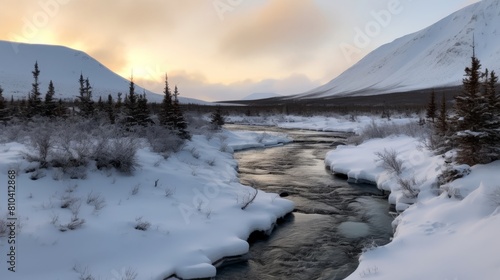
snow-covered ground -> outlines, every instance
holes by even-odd
[[[165,159],[144,147],[138,151],[137,158],[140,165],[131,177],[111,171],[100,171],[90,166],[85,180],[66,179],[56,170],[43,170],[45,176],[34,182],[25,171],[32,165],[23,159],[21,153],[28,148],[20,143],[0,144],[0,172],[4,186],[7,182],[8,170],[16,170],[16,213],[20,227],[16,233],[16,272],[8,271],[7,255],[10,249],[7,236],[0,237],[0,279],[65,279],[135,279],[163,279],[174,274],[183,278],[213,277],[217,270],[212,264],[225,257],[242,255],[248,252],[249,246],[246,240],[252,232],[258,230],[267,231],[272,229],[277,219],[292,211],[294,207],[293,203],[276,195],[258,191],[254,201],[242,210],[255,193],[254,189],[240,184],[237,175],[237,164],[232,155],[233,150],[237,149],[273,145],[290,141],[285,135],[260,134],[252,132],[223,132],[209,137],[197,135],[180,151]],[[7,189],[3,187],[0,196],[0,219],[6,220],[7,206]],[[69,229],[71,220],[85,221],[82,226],[73,230]]]
[[[376,183],[379,188],[391,191],[389,202],[396,205],[396,210],[403,211],[393,223],[396,230],[392,242],[384,246],[367,250],[361,257],[359,267],[348,279],[451,279],[500,279],[500,257],[497,246],[497,236],[500,231],[500,188],[499,178],[500,161],[485,165],[472,167],[470,174],[447,185],[438,190],[437,185],[437,177],[445,166],[442,156],[435,156],[423,147],[420,140],[406,136],[393,136],[385,139],[372,139],[358,146],[342,146],[328,154],[325,163],[335,172],[346,174],[352,180],[364,180]],[[397,158],[401,160],[403,170],[399,176],[384,169],[375,153],[383,153],[392,149],[398,154]],[[414,188],[421,190],[417,198],[411,198],[400,186],[398,178],[414,183]]]
[[[347,279],[415,280],[428,279],[433,280],[500,279],[500,255],[498,251],[498,234],[500,230],[500,161],[485,165],[480,165],[470,168],[470,174],[437,189],[437,178],[444,168],[444,161],[442,157],[433,155],[425,146],[420,139],[403,135],[394,135],[383,139],[371,139],[357,146],[341,146],[327,154],[325,162],[333,171],[347,175],[353,181],[366,181],[376,184],[379,188],[390,191],[389,201],[401,212],[394,222],[395,233],[392,242],[384,246],[369,248],[361,255],[359,268]],[[257,117],[232,117],[233,121],[292,128],[332,131],[344,131],[359,132],[370,123],[387,124],[417,122],[419,118],[396,118],[390,121],[369,117],[358,117],[353,122],[347,117],[328,118],[324,117],[298,117],[276,116],[267,118]],[[394,151],[402,164],[402,169],[399,175],[385,170],[376,154]],[[399,186],[402,179],[420,192],[416,198]]]
[[[231,123],[268,126],[275,126],[288,129],[303,129],[321,131],[350,132],[358,133],[365,127],[373,122],[377,124],[383,124],[387,123],[396,124],[404,124],[415,121],[415,117],[396,117],[389,120],[377,117],[364,115],[365,116],[315,116],[307,117],[291,115],[274,115],[272,116],[229,116],[225,118],[227,122]]]

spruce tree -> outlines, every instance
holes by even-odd
[[[213,128],[217,130],[219,130],[225,123],[224,116],[223,118],[220,106],[218,106],[211,116],[211,123]]]
[[[482,138],[483,142],[485,155],[490,161],[500,160],[500,97],[496,91],[496,86],[498,78],[493,70],[491,73],[485,72],[484,89],[484,93],[487,105],[487,109],[485,115],[486,122],[485,127],[486,137]]]
[[[430,120],[434,123],[436,117],[437,105],[436,107],[435,97],[435,93],[434,89],[431,93],[430,100],[427,107],[426,114],[427,119],[432,119]]]
[[[153,122],[150,117],[150,111],[148,107],[146,95],[145,91],[143,95],[139,95],[137,107],[137,112],[136,116],[138,125],[145,126],[152,124]]]
[[[455,107],[456,116],[453,121],[452,126],[453,132],[452,139],[456,145],[457,149],[457,154],[456,161],[461,164],[467,164],[471,166],[480,163],[486,163],[491,162],[485,156],[484,139],[487,135],[485,130],[487,109],[487,100],[481,92],[481,65],[479,60],[475,55],[475,50],[471,59],[471,66],[465,69],[465,77],[463,80],[463,92],[459,95],[455,97],[456,102]]]
[[[95,111],[94,106],[94,102],[92,98],[92,88],[90,84],[90,82],[88,78],[84,79],[82,74],[81,73],[79,80],[79,86],[80,84],[78,100],[80,102],[78,103],[80,111],[80,114],[86,118],[89,118],[94,116]]]
[[[187,122],[186,122],[181,109],[178,98],[179,94],[178,88],[176,85],[174,91],[173,112],[174,122],[174,126],[177,131],[178,135],[183,139],[190,139],[191,137],[188,131],[187,130]]]
[[[39,78],[40,72],[37,61],[34,66],[34,70],[32,72],[34,80],[32,84],[32,89],[28,97],[27,117],[30,118],[36,115],[42,114],[42,101],[41,96]]]
[[[446,135],[448,130],[447,111],[445,94],[442,95],[441,105],[439,109],[439,113],[437,117],[437,122],[435,123],[435,127],[438,135],[440,136],[444,136]]]
[[[67,115],[67,111],[66,107],[65,107],[62,99],[59,99],[57,104],[56,111],[56,116],[59,117],[66,117]]]
[[[107,104],[106,102],[105,108],[108,118],[111,124],[115,124],[115,118],[116,120],[114,109],[113,99],[111,94],[109,94],[108,97]]]
[[[138,124],[137,115],[138,102],[137,101],[137,95],[135,92],[135,84],[133,81],[133,76],[130,81],[129,88],[129,93],[126,97],[125,102],[125,121],[128,126],[133,126]]]
[[[5,124],[10,118],[10,116],[9,111],[7,107],[7,103],[3,96],[3,89],[0,85],[0,122]]]
[[[115,105],[117,115],[118,114],[121,112],[123,104],[122,95],[124,95],[120,92],[118,92],[117,96],[117,101]]]
[[[159,120],[161,125],[165,126],[171,129],[175,129],[175,118],[173,108],[172,94],[169,85],[168,79],[168,75],[165,75],[165,79],[164,96],[163,100],[161,104],[159,115]]]
[[[55,99],[54,101],[55,92],[55,88],[53,84],[52,79],[49,83],[48,90],[45,96],[44,105],[44,115],[48,117],[54,117],[57,115],[56,108],[57,110],[57,105]]]
[[[97,108],[99,112],[103,112],[105,111],[105,107],[104,103],[102,99],[102,95],[101,97],[100,95],[97,103]]]

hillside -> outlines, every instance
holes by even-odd
[[[37,60],[41,71],[40,80],[42,93],[46,91],[50,80],[53,80],[56,90],[56,98],[73,99],[78,93],[79,86],[78,81],[80,73],[89,78],[92,86],[94,99],[98,100],[99,96],[106,97],[110,93],[116,98],[118,92],[128,93],[129,81],[113,72],[94,58],[83,52],[60,46],[14,43],[0,40],[0,85],[4,90],[4,95],[8,100],[13,95],[15,99],[26,97],[31,89],[33,78],[31,72]],[[136,93],[146,91],[149,102],[161,102],[163,96],[138,86],[136,86]],[[181,103],[211,104],[210,103],[190,98],[180,97]]]
[[[456,12],[427,28],[415,33],[403,37],[380,47],[369,54],[359,62],[325,85],[294,97],[303,98],[318,98],[344,96],[363,96],[397,92],[412,91],[422,89],[446,87],[460,85],[463,77],[463,69],[469,64],[472,53],[472,43],[474,35],[476,42],[476,52],[484,67],[500,72],[500,0],[484,0]]]

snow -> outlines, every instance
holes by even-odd
[[[272,132],[262,133],[247,131],[233,131],[225,133],[228,137],[227,140],[228,146],[232,148],[234,151],[238,151],[255,148],[262,148],[282,145],[294,141],[285,134],[281,133],[274,133]]]
[[[118,92],[127,93],[129,86],[129,81],[115,73],[87,54],[83,52],[60,46],[28,44],[5,41],[0,40],[0,76],[0,85],[4,90],[3,95],[8,101],[12,95],[15,99],[26,98],[31,89],[33,78],[31,72],[37,60],[41,73],[39,78],[42,93],[46,91],[50,80],[53,80],[56,91],[56,98],[73,99],[78,95],[79,89],[78,81],[81,74],[89,78],[93,91],[93,97],[97,101],[100,95],[105,101],[110,93],[116,101]],[[149,102],[162,102],[163,94],[156,94],[136,84],[136,93],[142,94],[145,90]],[[187,104],[216,105],[209,102],[180,96],[178,101]]]
[[[271,98],[282,97],[282,95],[275,93],[254,93],[247,96],[240,100],[253,100],[266,99]]]
[[[435,155],[425,148],[421,140],[406,135],[395,135],[382,139],[371,139],[357,146],[340,146],[335,150],[328,153],[324,163],[334,171],[345,174],[353,181],[368,181],[382,189],[390,191],[389,202],[395,206],[400,215],[393,222],[395,232],[392,242],[384,246],[367,247],[360,258],[360,264],[356,271],[349,276],[346,280],[367,279],[394,280],[398,279],[413,280],[428,279],[432,280],[497,279],[500,274],[500,256],[496,245],[500,228],[500,186],[499,179],[500,161],[484,165],[455,167],[463,169],[466,176],[438,189],[437,180],[445,165],[443,157]],[[292,126],[296,128],[332,131],[340,130],[358,132],[371,122],[384,123],[389,121],[367,117],[357,117],[357,121],[350,121],[344,117],[319,117],[275,116],[273,117],[231,117],[234,121],[275,125],[281,127]],[[400,188],[396,175],[383,169],[375,153],[394,149],[403,163],[403,170],[398,177],[407,180],[415,177],[416,187],[420,192],[417,198],[409,198]],[[339,226],[339,232],[344,235],[353,237],[368,236],[363,223],[345,222]],[[401,118],[390,121],[406,123],[413,120]]]
[[[485,165],[478,165],[471,168],[470,174],[441,188],[441,195],[435,180],[445,166],[442,156],[435,156],[423,147],[420,140],[407,136],[392,136],[384,139],[372,139],[357,146],[341,146],[328,154],[324,163],[334,171],[345,174],[353,181],[370,181],[382,189],[390,191],[389,202],[395,204],[397,212],[402,212],[393,223],[396,230],[392,242],[384,246],[369,249],[360,256],[360,264],[356,271],[347,278],[348,280],[363,279],[497,279],[500,274],[500,259],[496,246],[497,234],[500,230],[500,188],[499,179],[500,161]],[[384,170],[377,161],[376,152],[382,152],[393,148],[398,154],[398,159],[403,160],[403,171],[398,177],[405,179],[415,178],[416,186],[420,191],[418,198],[409,198],[401,189],[398,183],[396,174]],[[363,235],[362,225],[341,225],[340,229],[344,234]]]
[[[452,14],[424,30],[405,36],[380,47],[369,54],[356,64],[325,85],[291,98],[315,98],[335,96],[358,95],[373,95],[396,92],[404,92],[413,90],[435,88],[461,85],[463,76],[457,69],[463,69],[469,64],[472,53],[472,47],[473,33],[475,37],[477,57],[483,62],[483,67],[497,71],[500,67],[500,29],[500,2],[496,0],[482,0]]]
[[[414,117],[396,117],[389,120],[367,115],[356,116],[352,118],[349,116],[314,116],[308,117],[292,115],[257,116],[244,116],[232,115],[226,117],[226,122],[231,123],[255,125],[274,126],[287,129],[302,129],[329,132],[339,132],[358,133],[362,131],[365,127],[373,122],[377,124],[385,124],[389,123],[397,125],[401,125],[416,121]]]
[[[232,155],[232,149],[222,147],[261,147],[289,141],[285,135],[260,135],[253,133],[224,131],[211,137],[197,135],[180,151],[165,159],[144,147],[138,151],[137,156],[140,166],[131,177],[112,171],[100,171],[90,166],[85,180],[64,179],[56,169],[44,171],[46,176],[33,182],[24,171],[30,164],[23,159],[22,152],[28,148],[18,143],[0,143],[0,173],[6,179],[8,169],[17,170],[17,212],[21,227],[17,233],[17,268],[16,273],[8,272],[5,256],[8,246],[6,237],[0,237],[0,251],[3,255],[0,267],[0,279],[77,279],[83,275],[91,275],[97,279],[122,279],[129,270],[138,274],[138,279],[163,279],[174,274],[185,279],[215,276],[216,270],[213,264],[225,257],[242,255],[248,253],[249,245],[246,240],[254,230],[271,231],[277,219],[294,210],[293,203],[276,195],[258,191],[256,198],[245,210],[241,209],[243,202],[255,192],[252,188],[241,185],[237,176],[237,164]],[[62,200],[67,197],[77,199],[73,206],[81,203],[78,216],[86,221],[81,228],[64,232],[59,231],[58,225],[67,224],[73,215],[70,210],[61,208]],[[85,202],[92,193],[105,201],[105,206],[99,210]],[[6,213],[6,193],[1,193],[0,213]],[[139,222],[151,223],[146,232],[135,229]]]

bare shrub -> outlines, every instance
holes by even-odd
[[[67,175],[68,175],[70,179],[86,179],[87,177],[87,168],[83,166],[78,166],[72,167],[74,166],[70,167],[67,167],[63,168],[63,172]]]
[[[136,224],[134,228],[137,230],[146,231],[150,228],[151,224],[151,223],[147,221],[143,221],[143,219],[142,217],[138,217],[137,219],[136,217]]]
[[[78,280],[94,280],[97,279],[93,276],[92,275],[89,268],[87,267],[82,268],[80,265],[75,264],[73,267],[73,269],[77,274],[78,272],[79,276]]]
[[[169,155],[179,150],[184,142],[177,134],[170,130],[161,126],[152,126],[147,129],[145,136],[152,150],[156,153],[161,154],[164,158],[168,158]]]
[[[352,143],[359,144],[366,141],[370,139],[380,138],[384,138],[388,137],[392,135],[407,135],[413,137],[418,137],[422,135],[426,135],[431,129],[427,126],[423,126],[418,124],[418,122],[411,122],[404,124],[400,124],[388,123],[378,124],[374,121],[373,121],[361,131],[359,135],[351,137],[348,142]]]
[[[214,159],[208,160],[206,160],[206,163],[210,166],[215,166],[216,162],[215,157]]]
[[[129,268],[126,269],[120,280],[134,280],[138,277],[138,273],[133,270],[133,269],[129,267]]]
[[[30,178],[31,180],[35,181],[40,179],[46,176],[45,172],[42,170],[38,168],[36,170],[31,173]]]
[[[96,159],[96,164],[99,169],[112,167],[119,171],[123,173],[128,174],[132,173],[138,165],[136,157],[136,153],[139,146],[137,140],[129,137],[130,138],[123,138],[112,140],[107,143],[106,150],[94,155],[95,161]]]
[[[167,198],[173,196],[175,193],[176,189],[174,188],[168,188],[168,186],[165,190],[165,195]]]
[[[370,267],[366,269],[361,272],[360,273],[360,277],[363,278],[368,278],[373,277],[373,276],[378,274],[379,272],[379,270],[377,266],[373,266],[375,267]]]
[[[106,206],[105,199],[105,198],[100,195],[102,194],[95,194],[91,191],[87,196],[86,203],[89,205],[94,206],[94,211],[96,211],[96,212],[102,209]]]
[[[53,135],[54,131],[47,126],[43,127],[38,127],[32,130],[32,131],[29,135],[29,145],[32,151],[25,154],[28,161],[33,161],[39,163],[41,168],[45,168],[48,167],[48,158],[50,151],[54,146]]]
[[[412,199],[417,198],[417,197],[419,193],[419,189],[415,187],[417,187],[418,183],[413,175],[412,177],[408,179],[398,178],[398,184],[399,184],[404,196]]]
[[[237,200],[237,201],[239,204],[241,209],[244,210],[254,201],[258,193],[258,189],[254,189],[254,192],[248,192],[244,195],[242,197],[238,197]]]
[[[70,194],[63,194],[61,198],[61,204],[60,208],[67,209],[71,209],[72,206],[79,201],[79,199],[75,197],[74,197]]]
[[[134,196],[138,194],[140,189],[140,184],[135,185],[132,189],[131,188],[130,194]]]
[[[70,231],[76,230],[82,227],[85,222],[85,219],[82,219],[77,217],[73,217],[69,223],[65,225],[61,225],[59,229],[62,232],[66,232],[64,231],[72,230]]]
[[[85,223],[85,219],[82,219],[78,217],[78,213],[77,215],[73,215],[71,219],[67,224],[59,225],[59,231],[64,232],[71,230],[71,231],[76,230],[82,227]]]
[[[382,167],[387,171],[399,175],[402,173],[403,169],[403,161],[397,158],[398,156],[398,152],[393,149],[384,149],[384,151],[382,152],[377,152],[374,154],[378,157],[378,161],[382,162]]]

